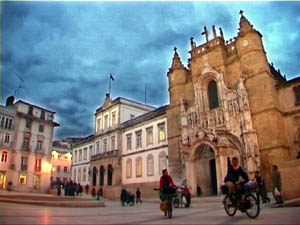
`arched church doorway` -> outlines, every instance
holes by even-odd
[[[201,187],[201,191],[204,196],[211,195],[217,195],[218,191],[217,178],[216,163],[214,150],[208,145],[204,144],[198,147],[195,153],[195,164],[196,174],[195,172],[197,187]]]

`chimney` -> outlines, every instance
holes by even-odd
[[[6,100],[6,107],[9,107],[13,105],[14,103],[14,96],[9,96]]]

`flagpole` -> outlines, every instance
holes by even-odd
[[[109,77],[109,95],[110,97],[111,89],[111,74]]]

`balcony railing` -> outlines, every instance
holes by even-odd
[[[92,161],[95,160],[106,158],[119,156],[118,155],[119,150],[111,150],[113,151],[109,151],[95,155],[91,156],[91,159]]]
[[[30,147],[28,146],[23,146],[22,145],[21,150],[26,151],[30,151]]]

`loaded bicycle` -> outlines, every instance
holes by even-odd
[[[160,207],[160,208],[164,213],[165,216],[168,216],[168,218],[172,218],[173,206],[173,198],[176,197],[176,188],[173,189],[175,190],[169,193],[165,193],[161,190],[157,188],[154,188],[154,190],[159,191],[159,196],[161,200]]]
[[[225,196],[223,202],[225,211],[229,216],[233,216],[235,215],[237,210],[239,210],[243,213],[247,213],[245,214],[250,218],[255,219],[253,218],[259,217],[258,216],[260,212],[260,204],[256,197],[252,194],[252,193],[256,191],[257,187],[257,184],[254,180],[253,182],[249,182],[244,185],[242,190],[239,191],[234,194],[229,194],[228,191],[229,191],[226,185],[223,185],[221,188],[222,192]]]

